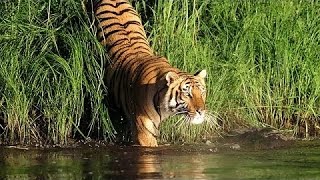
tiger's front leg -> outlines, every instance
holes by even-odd
[[[143,117],[137,117],[135,124],[135,129],[134,127],[133,134],[134,142],[135,144],[139,144],[141,146],[156,147],[158,146],[157,139],[158,133],[159,135],[158,129],[155,125],[151,119]]]

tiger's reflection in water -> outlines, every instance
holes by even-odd
[[[107,169],[112,168],[108,175],[104,178],[116,177],[120,179],[169,179],[173,178],[178,179],[209,179],[204,173],[206,161],[205,157],[201,155],[197,155],[193,154],[189,155],[179,151],[175,152],[171,150],[167,152],[165,151],[156,151],[152,149],[139,148],[139,149],[130,150],[117,158],[113,159],[109,164]]]
[[[20,149],[5,149],[0,147],[0,164],[2,168],[0,170],[0,179],[91,179],[168,179],[172,178],[179,179],[208,179],[205,173],[205,168],[208,168],[208,162],[216,163],[216,161],[209,160],[207,156],[198,154],[198,152],[189,152],[189,150],[182,150],[176,147],[173,147],[145,148],[126,146],[128,147],[111,147],[98,149],[90,148],[52,149],[36,149],[32,150]]]

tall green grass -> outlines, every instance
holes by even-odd
[[[208,92],[208,111],[215,115],[215,120],[225,129],[233,128],[239,125],[258,126],[269,126],[280,129],[291,130],[293,134],[307,137],[311,135],[318,135],[319,129],[318,123],[319,119],[319,99],[320,41],[320,13],[318,1],[278,1],[274,0],[268,1],[221,1],[195,0],[191,1],[183,0],[160,1],[153,5],[154,17],[149,29],[153,46],[159,53],[168,57],[173,65],[190,72],[204,68],[208,69],[209,75],[207,80]],[[165,134],[175,133],[177,128],[168,122],[164,129]],[[203,132],[207,132],[208,127],[204,127],[188,136],[193,140]]]
[[[96,40],[89,28],[89,22],[81,3],[76,1],[40,1],[29,0],[25,1],[9,1],[1,2],[0,41],[0,80],[1,118],[2,124],[1,143],[44,143],[65,144],[77,134],[86,138],[99,129],[107,137],[113,136],[112,127],[107,118],[106,109],[102,101],[105,90],[102,79],[104,71],[104,51]],[[88,127],[80,127],[80,120],[84,122]],[[84,103],[87,98],[87,104]]]
[[[190,125],[179,118],[171,118],[162,124],[160,141],[165,142],[192,142],[206,139],[239,126],[272,127],[291,131],[295,135],[318,136],[320,75],[320,44],[320,3],[316,1],[277,0],[263,1],[244,1],[174,0],[140,1],[133,1],[142,17],[153,49],[159,54],[168,58],[172,65],[192,73],[204,68],[208,71],[207,86],[207,107],[208,111],[207,122],[201,125]],[[104,50],[98,43],[94,34],[94,28],[84,8],[84,1],[66,0],[58,1],[32,0],[20,1],[0,1],[0,143],[27,143],[38,142],[64,144],[76,136],[87,138],[98,135],[106,139],[112,138],[114,131],[107,115],[103,98],[107,90],[103,85],[104,66],[107,61]]]

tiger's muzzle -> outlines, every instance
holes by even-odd
[[[205,120],[205,110],[197,110],[193,113],[190,112],[186,114],[186,117],[187,121],[191,123],[192,124],[200,124],[204,122]]]

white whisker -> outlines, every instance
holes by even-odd
[[[217,113],[213,112],[206,111],[205,115],[204,116],[204,121],[201,126],[206,129],[209,130],[218,131],[221,127],[220,123],[218,122],[222,120],[221,119]],[[191,128],[197,127],[192,123],[193,117],[186,113],[189,111],[181,111],[175,113],[174,116],[177,115],[183,114],[185,115],[180,117],[175,121],[174,126],[178,128],[176,129],[187,128]]]
[[[205,123],[210,127],[208,128],[216,129],[216,130],[221,128],[221,126],[219,124],[219,120],[220,120],[222,119],[218,117],[220,116],[216,113],[212,112],[207,112],[205,115]]]

